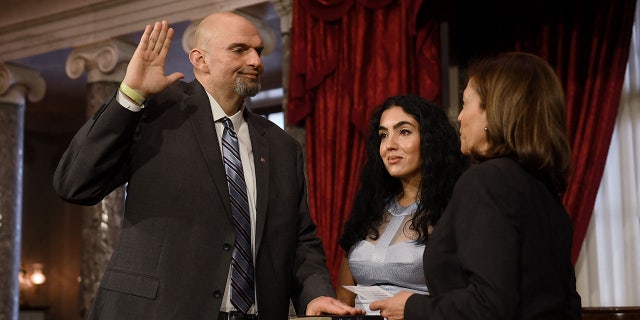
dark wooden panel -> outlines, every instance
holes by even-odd
[[[640,320],[640,307],[586,307],[582,309],[582,319],[585,320]]]

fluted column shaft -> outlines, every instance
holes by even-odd
[[[85,208],[82,220],[82,239],[79,298],[80,314],[81,320],[87,317],[108,262],[112,254],[121,229],[121,224],[124,208],[125,188],[121,186],[115,190],[96,205]],[[127,62],[135,49],[132,45],[117,41],[108,41],[75,49],[68,58],[66,68],[68,77],[76,78],[86,71],[88,86],[86,111],[87,119],[91,117],[108,97],[113,94],[124,77]]]
[[[2,261],[0,265],[0,320],[17,320],[19,307],[19,288],[18,281],[21,246],[23,157],[24,141],[24,115],[26,98],[35,101],[40,100],[44,94],[44,80],[35,71],[8,64],[0,64],[0,128],[0,256]]]

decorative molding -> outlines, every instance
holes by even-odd
[[[281,31],[283,33],[288,33],[291,31],[292,25],[293,5],[292,0],[271,0],[272,3],[276,11],[280,17]]]
[[[111,1],[98,5],[90,5],[74,10],[62,12],[20,22],[0,28],[0,63],[65,48],[82,46],[107,40],[143,30],[145,26],[161,20],[166,20],[170,23],[200,19],[213,12],[229,11],[265,2],[269,0],[185,0],[181,1],[169,0],[140,0],[136,1]]]
[[[86,69],[87,72],[87,82],[92,83],[101,81],[120,82],[124,77],[127,65],[134,52],[136,47],[134,45],[118,40],[109,40],[102,42],[88,45],[74,49],[67,59],[66,66],[66,74],[71,78],[75,79],[81,76]]]
[[[0,64],[0,102],[5,102],[20,105],[25,105],[26,101],[25,97],[34,102],[40,101],[44,96],[46,88],[46,85],[44,80],[39,73],[30,69],[18,66],[8,63]]]

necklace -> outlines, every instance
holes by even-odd
[[[386,210],[393,216],[405,216],[410,215],[416,212],[417,209],[420,202],[421,201],[417,201],[405,207],[401,206],[396,198],[394,197],[393,201],[390,202],[387,206]]]

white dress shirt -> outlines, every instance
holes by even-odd
[[[256,219],[256,195],[255,168],[253,160],[253,155],[249,132],[248,125],[243,116],[244,105],[238,112],[231,116],[227,116],[215,99],[207,92],[210,102],[216,131],[220,147],[222,150],[222,136],[224,127],[220,120],[224,117],[228,117],[232,122],[238,138],[240,156],[243,168],[244,176],[247,187],[247,191],[251,222],[251,237],[254,266],[255,266],[255,241]],[[230,294],[231,276],[229,272],[221,309],[221,311],[233,311],[235,310],[230,301]],[[250,315],[256,313],[256,307],[254,304],[248,311]],[[255,287],[255,278],[254,280],[254,289]]]

